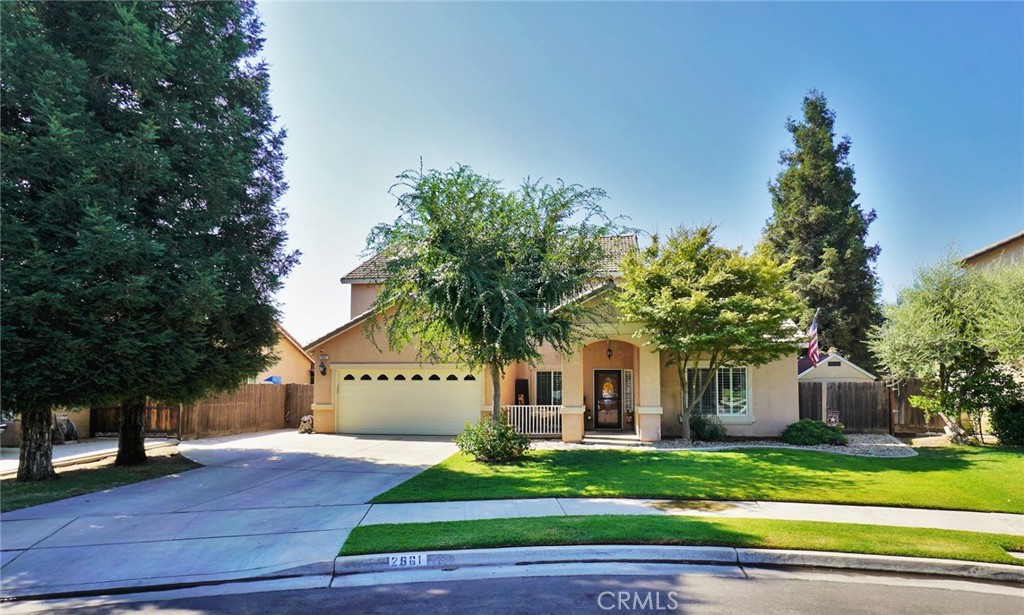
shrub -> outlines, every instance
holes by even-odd
[[[691,415],[689,421],[692,439],[697,440],[711,442],[721,442],[726,440],[726,430],[720,419],[716,416],[694,412]]]
[[[530,447],[529,437],[517,433],[514,428],[505,421],[504,417],[500,424],[495,424],[491,418],[483,418],[475,425],[467,422],[465,430],[455,438],[455,442],[461,451],[474,456],[476,460],[489,462],[506,461],[522,456]]]
[[[786,443],[794,445],[809,446],[823,444],[846,445],[848,441],[841,431],[841,427],[830,427],[825,422],[808,419],[803,419],[790,425],[782,432],[782,438]]]
[[[1012,446],[1024,446],[1024,400],[1019,399],[1000,405],[990,410],[990,417],[991,429],[998,438],[1001,445]]]

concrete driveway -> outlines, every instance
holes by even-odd
[[[300,435],[292,431],[277,431],[180,443],[180,452],[206,466],[197,470],[3,514],[0,518],[2,596],[6,597],[242,579],[293,574],[329,574],[338,551],[350,531],[367,514],[368,500],[451,455],[457,449],[449,437]]]

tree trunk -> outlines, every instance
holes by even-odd
[[[491,374],[492,388],[492,420],[497,425],[501,424],[500,384],[501,374],[499,366],[495,364],[489,366]]]
[[[144,444],[144,434],[146,401],[145,397],[123,401],[121,405],[121,421],[119,433],[118,453],[115,461],[116,465],[128,466],[144,464],[147,460]]]
[[[20,481],[34,481],[57,478],[52,463],[52,415],[50,409],[26,411],[21,413],[21,440],[17,478]]]

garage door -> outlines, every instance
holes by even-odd
[[[434,435],[455,435],[462,431],[467,421],[475,423],[479,418],[482,404],[482,383],[478,374],[451,368],[429,368],[413,365],[403,367],[370,369],[358,366],[335,367],[337,427],[340,433]]]

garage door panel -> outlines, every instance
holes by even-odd
[[[343,433],[438,435],[453,435],[461,432],[467,421],[474,422],[478,419],[482,401],[482,381],[474,375],[472,380],[465,380],[466,371],[448,369],[426,370],[416,365],[408,369],[386,370],[364,370],[357,367],[340,370],[337,404],[338,430]],[[412,380],[414,375],[422,376],[422,380]],[[404,380],[395,380],[398,375],[404,376]],[[351,373],[353,380],[343,379]]]

